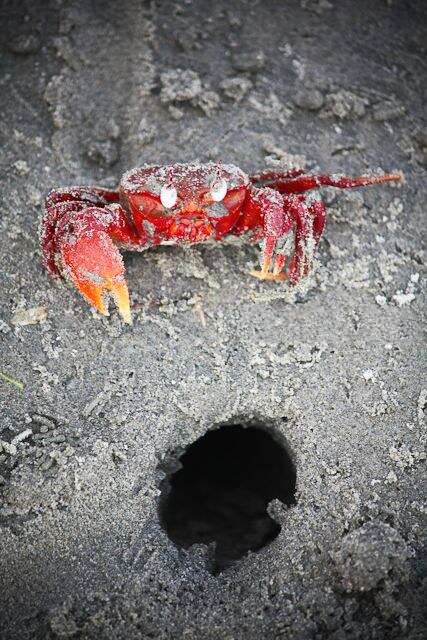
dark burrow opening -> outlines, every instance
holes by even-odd
[[[287,450],[274,439],[266,429],[252,426],[232,425],[211,431],[189,446],[180,458],[182,467],[167,479],[167,494],[161,504],[162,523],[170,539],[179,547],[187,548],[196,543],[216,543],[212,572],[217,574],[248,552],[257,550],[271,542],[280,533],[280,527],[267,512],[267,506],[272,499],[277,498],[287,506],[295,505],[296,470]]]

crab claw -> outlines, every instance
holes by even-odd
[[[102,314],[108,316],[108,307],[106,303],[106,294],[110,292],[123,319],[128,324],[132,323],[128,290],[124,275],[124,265],[120,254],[108,234],[103,231],[93,230],[89,233],[79,237],[65,240],[61,244],[61,254],[64,266],[81,294]]]

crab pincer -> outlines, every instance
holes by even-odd
[[[82,295],[103,315],[109,315],[106,303],[106,295],[111,294],[125,323],[131,323],[131,315],[128,289],[124,276],[125,271],[123,260],[114,241],[123,242],[137,239],[120,204],[107,202],[102,206],[91,206],[88,200],[97,200],[96,190],[91,194],[89,189],[84,192],[84,200],[67,200],[49,205],[49,221],[56,216],[56,222],[53,234],[48,232],[42,237],[45,263],[53,275],[61,275],[71,280]]]
[[[60,244],[61,257],[64,265],[76,287],[85,298],[103,315],[109,315],[105,300],[105,295],[111,293],[125,322],[130,323],[131,319],[128,289],[124,277],[125,270],[122,257],[108,234],[103,231],[95,229],[76,235],[72,234],[61,239]]]

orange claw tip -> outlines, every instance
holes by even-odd
[[[132,320],[130,308],[129,294],[127,286],[125,281],[118,282],[110,281],[107,286],[107,287],[111,292],[118,308],[119,312],[123,319],[125,323],[132,325]]]
[[[120,314],[126,324],[132,324],[128,289],[125,281],[118,281],[108,277],[101,285],[86,281],[75,281],[78,289],[91,305],[97,309],[102,315],[106,316],[110,315],[105,301],[106,293],[111,292]]]
[[[99,285],[88,282],[83,282],[79,281],[81,282],[76,282],[77,287],[82,294],[89,302],[92,305],[103,315],[108,316],[109,314],[108,310],[105,304],[103,293],[103,287]]]
[[[271,281],[275,281],[277,282],[282,281],[287,279],[287,275],[283,272],[276,273],[272,272],[267,272],[260,270],[255,270],[255,269],[248,272],[253,276],[261,280]]]

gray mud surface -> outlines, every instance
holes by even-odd
[[[424,2],[351,0],[142,2],[134,0],[119,2],[2,0],[1,5],[0,156],[0,636],[2,640],[38,638],[234,640],[271,639],[425,638],[423,578],[425,429],[426,386],[423,382],[423,234],[425,226],[427,135],[423,114],[426,102],[426,6]],[[295,296],[285,286],[258,282],[247,273],[258,262],[259,247],[241,243],[163,249],[125,255],[134,319],[132,328],[121,323],[115,309],[107,319],[96,314],[72,288],[56,283],[42,268],[37,235],[44,197],[52,187],[79,184],[117,185],[123,171],[139,164],[220,160],[253,171],[304,163],[309,169],[358,175],[369,170],[404,170],[405,184],[344,192],[324,190],[330,216],[318,256],[319,265],[306,290]],[[290,453],[296,472],[295,502],[271,501],[267,513],[282,530],[268,545],[250,552],[218,573],[213,570],[215,543],[176,547],[163,528],[160,513],[171,475],[185,449],[210,429],[261,425]],[[229,510],[241,504],[235,491]]]

